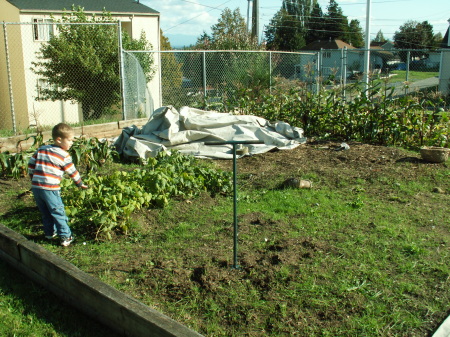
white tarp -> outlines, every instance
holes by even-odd
[[[221,145],[208,145],[204,142],[219,141],[263,141],[265,144],[245,144],[246,149],[240,148],[236,145],[238,157],[266,152],[275,148],[280,149],[292,149],[307,141],[301,128],[293,127],[286,123],[282,122],[271,123],[260,117],[248,115],[237,115],[207,111],[186,107],[182,107],[179,112],[171,106],[166,106],[158,109],[151,115],[148,122],[140,129],[135,126],[125,128],[114,144],[120,154],[130,158],[139,158],[144,159],[155,156],[160,151],[176,150],[184,154],[189,154],[200,158],[233,159],[233,145],[229,144]]]

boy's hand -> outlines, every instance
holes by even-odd
[[[83,184],[79,186],[81,189],[88,189],[88,186],[84,184]]]

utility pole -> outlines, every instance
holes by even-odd
[[[259,35],[258,37],[259,31],[259,0],[253,0],[252,17],[252,35],[259,43]]]
[[[247,31],[250,32],[251,30],[251,26],[252,28],[251,24],[250,15],[252,5],[252,1],[254,0],[248,0],[247,17]]]

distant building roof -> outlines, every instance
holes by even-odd
[[[445,35],[443,39],[440,47],[443,48],[450,48],[450,26],[447,30]]]
[[[357,49],[349,44],[348,44],[341,40],[332,39],[334,40],[328,39],[330,40],[318,40],[311,43],[300,49],[303,50],[311,50],[332,49],[342,49],[345,47],[348,49]]]
[[[20,10],[32,10],[49,12],[66,10],[70,11],[73,5],[83,7],[85,12],[102,12],[104,8],[107,12],[116,13],[131,13],[154,14],[158,14],[159,12],[139,2],[139,0],[6,0],[11,4]]]
[[[386,41],[384,42],[371,42],[370,45],[372,47],[377,47],[381,48],[386,42]]]

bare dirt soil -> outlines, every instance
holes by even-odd
[[[239,219],[240,233],[244,237],[254,235],[256,227],[264,235],[264,230],[277,231],[281,239],[269,245],[264,249],[242,252],[239,259],[242,270],[238,273],[232,273],[227,267],[231,262],[223,257],[230,254],[230,231],[226,230],[215,239],[213,246],[206,237],[202,251],[188,249],[175,258],[166,259],[163,253],[156,257],[152,249],[139,246],[139,255],[125,249],[114,256],[114,276],[118,284],[129,282],[131,278],[136,277],[136,287],[129,293],[144,300],[153,299],[153,307],[171,311],[162,304],[166,301],[173,303],[193,295],[193,285],[213,293],[221,293],[225,284],[236,284],[244,277],[264,294],[264,299],[268,301],[277,297],[277,290],[272,284],[279,281],[280,267],[311,264],[315,256],[324,254],[341,255],[332,244],[309,237],[301,239],[285,236],[285,224],[257,212],[242,212]],[[304,179],[306,171],[315,188],[350,186],[359,180],[376,181],[381,177],[386,181],[412,181],[420,179],[424,175],[431,176],[449,168],[448,163],[435,164],[424,162],[418,153],[397,148],[348,142],[350,149],[344,150],[339,142],[321,142],[311,141],[292,150],[276,151],[238,159],[238,172],[245,184],[250,184],[254,188],[277,188],[288,178]],[[339,322],[345,326],[348,317],[363,312],[367,304],[365,299],[356,292],[338,300],[337,306],[302,313],[302,322],[295,319],[299,312],[289,311],[286,316],[263,317],[249,315],[244,308],[235,309],[241,312],[235,317],[228,317],[226,323],[239,335],[262,336],[281,328],[279,333],[286,336],[302,329],[298,324],[306,324],[324,329]],[[165,214],[167,221],[186,221],[193,216],[192,209],[204,211],[214,206],[217,201],[209,195],[203,195],[193,201],[177,203],[176,214]],[[0,194],[7,197],[0,201],[0,215],[10,211],[9,198],[27,198],[28,179],[17,180],[0,180]],[[408,336],[423,336],[435,329],[447,313],[441,313],[430,319],[429,325],[416,331]],[[440,194],[447,202],[450,191],[450,182],[436,178],[436,185],[428,192]],[[150,210],[142,215],[148,227],[155,229],[158,225],[158,210]],[[370,192],[391,203],[391,196],[383,187]],[[232,161],[219,160],[215,163],[223,169],[232,171]],[[99,274],[105,271],[105,266],[93,265],[88,269],[91,274]],[[245,326],[265,326],[262,330],[244,334]],[[155,296],[148,294],[149,289],[158,289],[158,301],[154,301]],[[177,316],[177,320],[189,322],[190,318]],[[205,237],[209,235],[198,230],[197,237]],[[428,196],[424,195],[420,203],[427,203]],[[444,236],[447,229],[441,228]],[[232,219],[224,219],[228,224]],[[291,282],[287,278],[285,286]],[[308,303],[298,304],[308,307]],[[70,252],[64,253],[70,258]],[[35,219],[33,225],[40,221]],[[240,323],[244,330],[240,331]]]

